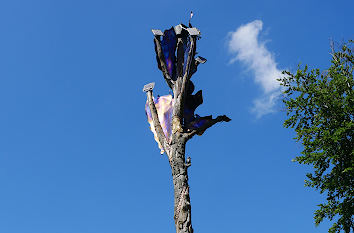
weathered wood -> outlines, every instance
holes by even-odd
[[[189,50],[188,57],[186,63],[186,68],[185,72],[183,76],[182,82],[181,93],[181,101],[184,101],[185,97],[185,91],[186,91],[189,79],[191,78],[190,71],[191,64],[194,58],[195,52],[195,47],[196,39],[195,37],[191,37],[190,52]]]
[[[157,134],[157,135],[159,142],[163,149],[167,154],[168,149],[166,137],[161,126],[158,116],[157,110],[153,100],[153,97],[152,90],[148,90],[150,91],[147,91],[147,95],[148,103],[152,118],[154,127]]]
[[[162,72],[165,79],[165,80],[170,88],[173,89],[173,85],[174,83],[168,72],[166,63],[165,62],[165,58],[163,53],[162,50],[160,41],[158,37],[155,37],[154,40],[157,56],[159,60],[161,67]]]
[[[171,145],[170,156],[170,164],[172,172],[173,181],[174,189],[174,217],[176,229],[176,233],[192,233],[193,231],[191,219],[191,208],[189,191],[188,178],[188,167],[185,162],[185,146],[187,141],[182,136],[182,134],[176,134],[173,141]]]
[[[168,156],[172,174],[174,189],[174,218],[177,233],[193,233],[191,218],[191,207],[188,180],[188,168],[191,164],[190,157],[186,163],[185,154],[185,148],[187,141],[197,134],[200,135],[206,130],[215,124],[222,121],[227,122],[232,120],[224,115],[216,117],[215,119],[210,118],[205,125],[197,129],[189,130],[183,123],[184,113],[184,109],[189,81],[191,77],[197,69],[197,66],[201,63],[205,63],[206,59],[199,57],[194,59],[196,48],[196,39],[200,33],[198,29],[194,28],[185,28],[178,24],[175,29],[177,36],[176,61],[176,72],[175,77],[170,77],[168,72],[160,42],[159,36],[154,37],[155,49],[160,67],[166,82],[173,92],[174,96],[174,102],[172,116],[172,136],[167,140],[164,134],[159,121],[155,104],[154,105],[151,89],[147,92],[149,106],[152,116],[154,127],[161,145]],[[190,40],[190,48],[187,59],[185,62],[183,43],[185,43],[180,36],[185,29],[189,32]],[[183,72],[184,65],[186,65],[185,71]],[[157,36],[161,32],[155,32]]]
[[[184,53],[180,52],[179,48],[183,47],[181,39],[179,41],[177,51],[177,69],[179,74],[182,74],[182,76],[179,76],[175,83],[175,85],[173,89],[174,93],[174,102],[173,115],[172,120],[173,118],[172,128],[174,132],[183,132],[182,125],[184,110],[184,105],[186,93],[188,82],[190,78],[190,67],[194,57],[195,53],[195,41],[196,41],[195,37],[191,37],[191,42],[190,49],[188,55],[187,61],[184,61]],[[186,63],[186,68],[183,74],[183,65],[181,64],[182,60]]]

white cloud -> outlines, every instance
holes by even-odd
[[[263,22],[260,20],[255,20],[245,25],[241,25],[236,31],[229,33],[228,46],[229,52],[235,56],[229,61],[232,63],[239,61],[246,65],[253,73],[254,82],[261,86],[263,93],[262,97],[254,100],[254,104],[252,111],[259,117],[269,113],[274,112],[275,103],[281,93],[281,87],[277,79],[281,77],[281,70],[279,70],[271,52],[269,52],[265,46],[265,42],[259,41],[258,36],[263,26]]]

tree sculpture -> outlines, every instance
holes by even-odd
[[[196,28],[180,24],[167,30],[163,33],[159,30],[153,30],[156,56],[158,67],[162,72],[165,80],[173,92],[173,96],[162,96],[154,99],[152,91],[154,87],[154,83],[145,85],[143,91],[147,93],[146,111],[151,128],[157,141],[162,153],[166,152],[171,167],[174,187],[174,218],[177,233],[193,233],[191,221],[191,209],[188,180],[188,168],[191,164],[191,158],[185,159],[185,148],[187,141],[195,135],[202,135],[205,130],[217,123],[223,121],[227,122],[231,120],[224,115],[213,118],[210,116],[200,117],[193,112],[203,101],[201,90],[193,95],[194,90],[194,86],[191,80],[192,75],[196,72],[199,64],[205,63],[206,59],[199,57],[195,57],[196,51],[196,42],[200,37],[200,31]]]

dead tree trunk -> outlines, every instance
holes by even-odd
[[[147,92],[147,101],[152,121],[152,127],[161,149],[167,154],[172,173],[174,188],[174,218],[177,233],[192,233],[193,231],[191,220],[191,209],[188,180],[188,167],[192,164],[189,157],[186,161],[185,154],[185,148],[187,141],[197,134],[202,135],[204,131],[218,122],[227,121],[231,120],[225,115],[219,116],[213,119],[212,116],[200,117],[194,114],[194,110],[203,102],[202,97],[202,93],[200,90],[193,96],[194,86],[190,79],[193,74],[197,71],[197,67],[200,63],[204,63],[206,60],[200,57],[195,58],[196,46],[196,42],[200,33],[198,29],[184,26],[185,25],[179,25],[168,30],[163,33],[159,30],[153,30],[156,55],[159,68],[162,72],[166,82],[173,92],[173,99],[171,115],[173,119],[167,124],[171,125],[171,132],[166,134],[161,125],[159,118],[164,120],[163,116],[159,116],[153,97],[152,91],[155,83],[151,83],[144,86],[144,91]]]
[[[191,221],[191,209],[189,192],[187,164],[185,162],[185,147],[186,141],[180,137],[176,137],[171,146],[170,159],[170,165],[172,170],[172,174],[174,187],[174,217],[176,229],[177,232],[186,233],[193,232]]]

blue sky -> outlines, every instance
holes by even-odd
[[[313,223],[313,211],[324,198],[317,192],[304,187],[305,173],[312,169],[290,162],[301,150],[301,146],[292,140],[295,133],[282,127],[285,114],[280,103],[270,101],[270,96],[279,92],[268,75],[286,69],[295,70],[299,62],[322,68],[329,66],[329,39],[340,42],[353,38],[353,1],[346,0],[328,1],[142,1],[23,1],[0,1],[0,233],[113,233],[174,232],[173,213],[173,191],[170,168],[166,157],[161,155],[148,125],[144,111],[145,96],[141,89],[148,82],[156,81],[155,94],[168,94],[168,89],[156,65],[151,28],[165,29],[180,23],[187,23],[190,10],[194,11],[193,24],[203,32],[197,48],[199,54],[209,61],[199,68],[193,79],[196,90],[203,89],[204,103],[197,111],[198,115],[226,114],[234,120],[213,127],[201,137],[194,138],[187,146],[187,156],[193,157],[190,172],[192,219],[195,232],[252,233],[325,233],[331,223],[325,222],[317,228]],[[250,33],[242,34],[240,29],[249,29]]]

